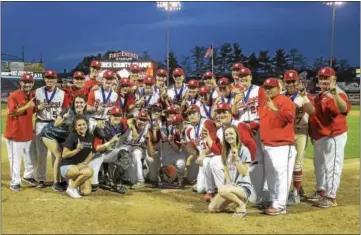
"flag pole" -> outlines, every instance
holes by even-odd
[[[214,44],[212,40],[212,73],[214,72],[214,45],[213,44]]]

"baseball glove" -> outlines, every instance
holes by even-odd
[[[176,181],[177,179],[177,169],[174,165],[170,164],[169,164],[166,166],[161,167],[159,171],[159,175],[162,181],[164,182],[171,183]]]

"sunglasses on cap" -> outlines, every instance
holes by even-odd
[[[43,78],[50,79],[58,79],[55,77],[45,77]]]
[[[75,80],[85,80],[85,78],[81,77],[74,77]]]
[[[202,79],[206,80],[210,80],[214,78],[211,76],[206,76]]]

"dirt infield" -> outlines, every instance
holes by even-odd
[[[28,188],[19,193],[12,192],[9,188],[9,167],[3,143],[2,156],[2,233],[33,233],[44,234],[77,233],[117,234],[156,233],[190,234],[203,233],[258,233],[294,233],[302,234],[325,233],[351,233],[355,234],[359,233],[360,190],[359,183],[359,159],[346,160],[341,185],[338,196],[339,207],[327,209],[313,208],[309,203],[303,203],[293,208],[289,208],[287,214],[279,217],[272,217],[263,215],[249,204],[247,216],[241,219],[233,219],[230,214],[210,214],[206,212],[207,204],[202,201],[203,196],[186,190],[155,190],[148,188],[135,192],[133,191],[125,196],[101,190],[88,197],[77,200],[71,199],[64,193],[54,193],[50,187],[44,189]],[[305,186],[307,194],[313,190],[315,182],[312,164],[312,160],[305,160]],[[47,173],[51,173],[50,166]]]

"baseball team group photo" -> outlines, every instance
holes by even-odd
[[[319,233],[358,234],[360,229],[360,8],[359,2],[73,2],[2,2],[1,97],[1,172],[2,234],[68,234],[215,233],[262,234],[266,233],[311,234]],[[45,25],[58,25],[58,31],[68,26],[71,38],[49,32],[49,40],[35,39],[25,42],[13,28],[23,27],[10,16],[17,9],[25,20],[29,6],[33,6],[36,12],[57,12]],[[323,43],[317,45],[317,40],[302,40],[283,37],[285,31],[296,26],[310,35],[322,38]],[[280,32],[279,42],[259,36],[258,32],[247,31],[253,23],[266,32]],[[94,12],[109,15],[112,35],[101,24],[104,20],[94,18]],[[275,13],[283,17],[295,16],[307,10],[301,21],[294,18],[292,23],[273,17]],[[115,24],[111,18],[116,9],[122,9],[122,21]],[[216,9],[226,21],[210,18],[206,13]],[[135,12],[143,17],[130,20],[126,17]],[[62,23],[55,19],[57,14],[67,16]],[[78,7],[85,9],[77,18],[74,9]],[[241,17],[255,18],[247,26]]]

